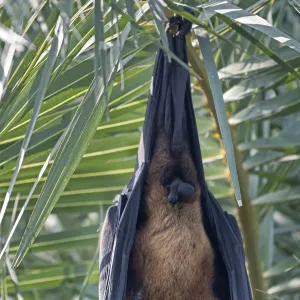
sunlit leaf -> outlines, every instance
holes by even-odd
[[[300,52],[300,43],[286,34],[280,31],[274,27],[264,19],[258,16],[244,10],[236,6],[228,2],[230,1],[225,0],[218,3],[213,2],[212,4],[209,2],[201,6],[204,9],[211,10],[232,20],[235,22],[243,24],[258,30],[279,42],[295,50],[296,51]]]
[[[274,205],[283,204],[288,202],[290,203],[291,202],[300,201],[300,189],[296,187],[294,188],[289,188],[281,190],[279,190],[275,192],[263,195],[258,198],[257,198],[252,201],[253,205],[257,206],[260,205]]]
[[[216,68],[213,58],[208,38],[199,38],[199,42],[202,53],[203,56],[207,74],[213,96],[215,106],[218,120],[219,123],[225,150],[226,150],[226,156],[228,163],[230,171],[232,183],[234,188],[236,199],[240,207],[242,204],[239,182],[236,167],[236,163],[235,161],[231,135],[229,126],[226,114],[225,103],[224,105],[223,95]]]
[[[96,78],[74,116],[72,121],[67,129],[66,138],[62,143],[57,155],[54,165],[52,167],[35,208],[30,219],[14,261],[15,266],[19,264],[33,242],[37,234],[41,229],[47,217],[50,213],[71,176],[75,170],[91,139],[104,112],[104,104],[101,100],[104,90],[104,85]],[[108,73],[107,84],[111,84],[110,80],[114,77],[121,54],[120,49],[116,43],[111,51],[115,52],[113,56],[115,60],[112,66],[110,65],[107,66]],[[122,33],[120,40],[122,48],[129,33],[130,26],[127,26]],[[94,94],[97,95],[97,102],[95,102]],[[59,180],[59,178],[64,178],[64,180]]]

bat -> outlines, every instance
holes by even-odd
[[[220,205],[208,188],[205,178],[196,122],[192,100],[189,72],[175,59],[171,59],[164,50],[159,49],[157,54],[144,124],[137,156],[137,161],[133,175],[121,193],[117,195],[115,203],[107,211],[100,238],[100,251],[99,300],[242,300],[251,300],[252,296],[246,268],[241,235],[235,218],[223,211]],[[181,18],[175,18],[178,33],[167,33],[170,50],[183,62],[187,64],[186,42],[185,35],[192,25]]]

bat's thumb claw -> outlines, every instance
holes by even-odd
[[[191,184],[183,182],[181,182],[178,187],[178,195],[180,198],[183,197],[188,197],[192,196],[195,191],[195,189]]]
[[[176,178],[171,184],[169,187],[169,190],[168,201],[172,203],[172,204],[176,204],[178,200],[180,200],[183,198],[192,196],[195,191],[195,188],[191,184],[184,182],[180,179]]]

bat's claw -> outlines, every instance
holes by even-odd
[[[172,203],[174,205],[179,201],[177,200],[181,200],[184,198],[192,196],[195,190],[193,186],[190,184],[182,181],[181,179],[177,178],[170,184],[169,188],[168,201]]]

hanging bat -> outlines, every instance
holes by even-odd
[[[99,300],[248,300],[252,299],[245,263],[242,240],[235,218],[223,211],[220,205],[208,188],[205,179],[196,123],[192,101],[189,72],[174,60],[170,60],[167,53],[160,48],[157,54],[143,129],[134,174],[112,206],[108,209],[100,238],[100,257]],[[185,35],[192,25],[185,20],[174,18],[179,29],[179,34],[167,33],[169,48],[180,60],[187,64]]]

